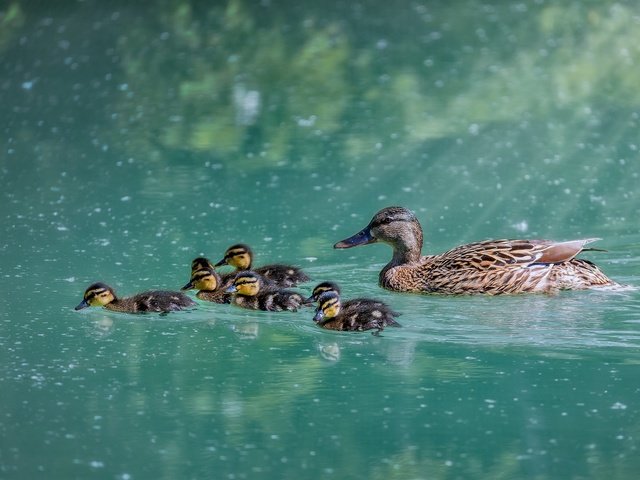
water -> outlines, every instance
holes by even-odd
[[[211,7],[167,1],[157,13],[127,3],[67,2],[52,7],[11,2],[0,8],[0,101],[2,105],[0,287],[0,478],[343,478],[541,478],[635,478],[639,467],[638,365],[640,293],[635,289],[488,298],[402,295],[378,289],[376,276],[391,254],[382,244],[336,252],[330,245],[362,228],[379,208],[396,203],[415,210],[425,229],[425,252],[440,252],[459,244],[492,237],[603,238],[597,245],[608,251],[584,254],[617,281],[637,288],[640,251],[638,223],[639,11],[634,2],[585,2],[566,5],[458,2],[454,5],[314,2],[230,2]],[[376,296],[401,313],[401,329],[386,329],[381,337],[318,330],[308,310],[295,313],[250,312],[223,305],[201,304],[197,310],[164,316],[133,316],[96,309],[73,311],[90,282],[105,281],[123,295],[151,288],[179,288],[188,280],[190,259],[201,254],[218,261],[228,246],[241,240],[255,248],[258,263],[287,262],[302,266],[315,280],[300,289],[308,294],[316,281],[331,279],[341,284],[346,297]]]

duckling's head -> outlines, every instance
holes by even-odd
[[[251,268],[253,253],[249,246],[244,244],[237,244],[228,248],[225,253],[224,258],[218,262],[215,266],[229,265],[234,267],[239,270],[248,270]]]
[[[192,274],[199,270],[206,269],[213,269],[214,267],[213,265],[208,258],[202,257],[198,257],[193,260],[192,261],[191,266],[191,270]]]
[[[340,288],[336,283],[328,281],[318,284],[313,290],[311,296],[303,302],[307,304],[311,303],[316,302],[322,293],[329,291],[333,291],[339,294],[341,293]]]
[[[339,314],[341,306],[340,297],[338,293],[334,291],[326,291],[319,296],[318,301],[318,305],[313,320],[317,323],[336,317]]]
[[[251,296],[257,295],[261,288],[262,281],[259,275],[250,271],[244,271],[235,276],[233,284],[225,291],[229,293],[237,293],[242,295]]]
[[[342,249],[377,242],[383,242],[391,245],[395,251],[403,253],[411,253],[419,258],[423,242],[423,235],[421,226],[414,213],[403,207],[385,207],[376,213],[370,222],[364,229],[352,236],[335,244],[333,248]]]
[[[99,282],[93,284],[87,288],[84,294],[82,302],[75,307],[75,310],[79,310],[91,306],[104,306],[112,302],[117,299],[116,295],[112,288],[105,284]]]
[[[202,291],[213,291],[217,289],[221,282],[220,277],[213,268],[202,268],[192,273],[190,281],[180,289],[183,290],[196,289]]]

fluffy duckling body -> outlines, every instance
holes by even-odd
[[[297,311],[304,303],[304,297],[299,293],[289,290],[265,286],[262,277],[254,272],[250,271],[243,271],[237,274],[233,284],[226,291],[233,294],[231,302],[236,305],[247,309],[271,311]]]
[[[266,280],[272,281],[276,285],[280,287],[288,288],[310,280],[310,279],[300,268],[290,265],[276,264],[272,264],[256,268],[252,268],[253,258],[253,253],[249,246],[244,244],[237,244],[228,248],[225,253],[224,258],[218,262],[215,266],[228,265],[233,266],[238,271],[250,270],[260,275]]]
[[[81,303],[74,308],[78,310],[91,306],[102,306],[110,310],[128,313],[165,312],[177,311],[196,306],[195,302],[185,295],[179,292],[158,290],[144,292],[125,298],[118,298],[112,288],[105,284],[99,282],[93,284],[86,289]]]
[[[341,298],[341,309],[344,311],[350,311],[365,308],[369,308],[373,309],[378,308],[383,308],[387,305],[379,300],[368,298],[356,298],[343,301]],[[334,292],[341,296],[341,290],[337,283],[327,281],[319,284],[314,288],[310,297],[305,300],[305,303],[315,303],[324,292]]]
[[[212,267],[202,267],[197,270],[193,271],[189,282],[181,288],[181,290],[198,289],[196,297],[202,300],[216,303],[227,304],[231,302],[231,295],[226,292],[220,276]]]
[[[379,211],[365,228],[356,234],[335,244],[334,248],[347,248],[377,242],[388,243],[393,249],[392,260],[380,271],[379,282],[382,287],[390,290],[419,293],[462,294],[497,294],[535,292],[551,293],[561,290],[574,290],[617,285],[594,264],[586,260],[574,258],[581,252],[587,250],[596,250],[584,246],[598,239],[586,239],[563,242],[543,240],[490,240],[463,245],[438,255],[421,256],[423,233],[419,222],[412,212],[402,207],[388,207]]]
[[[394,317],[399,315],[383,302],[375,301],[368,299],[364,302],[342,303],[339,294],[335,291],[329,290],[320,294],[317,300],[318,306],[313,320],[322,328],[343,331],[362,331],[375,329],[374,334],[378,334],[387,326],[400,327]]]

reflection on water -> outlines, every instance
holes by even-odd
[[[366,332],[327,332],[314,325],[307,311],[284,315],[266,312],[250,312],[227,305],[203,305],[200,310],[166,315],[126,315],[96,310],[81,315],[67,308],[54,325],[36,316],[12,331],[11,356],[5,367],[12,374],[0,381],[11,386],[5,402],[21,420],[21,432],[32,438],[47,424],[50,453],[35,454],[36,462],[80,475],[98,469],[184,476],[195,472],[180,459],[198,457],[198,463],[228,475],[259,470],[274,478],[302,471],[365,472],[371,478],[397,470],[421,479],[424,472],[469,477],[492,471],[523,478],[533,472],[552,477],[570,475],[575,462],[585,466],[584,475],[598,475],[616,462],[636,468],[633,452],[640,420],[631,406],[635,397],[635,351],[640,340],[621,312],[638,303],[637,293],[572,292],[555,296],[477,297],[449,298],[394,294],[372,289],[403,312],[403,328],[386,331],[379,338]],[[22,443],[6,463],[30,472],[20,458],[32,450]],[[128,433],[107,451],[102,448],[111,431]],[[0,422],[3,437],[14,433],[14,423]],[[131,469],[117,468],[116,457],[125,459]],[[154,466],[143,467],[136,459],[155,459]],[[381,447],[381,455],[353,454]],[[87,325],[91,325],[90,335],[78,335]],[[370,285],[363,285],[361,294],[371,294]],[[72,449],[76,462],[65,461]],[[44,336],[30,335],[36,330],[48,333]],[[503,460],[494,459],[497,448]],[[563,463],[568,454],[572,467]],[[337,267],[332,276],[343,274]]]
[[[258,337],[259,331],[259,324],[255,322],[250,323],[233,325],[233,331],[238,334],[239,338],[247,340],[254,340]]]
[[[328,343],[318,343],[318,350],[322,358],[330,362],[336,362],[340,360],[341,352],[340,346],[335,342]]]

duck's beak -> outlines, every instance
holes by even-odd
[[[369,225],[362,230],[354,235],[335,244],[333,248],[339,249],[343,249],[373,243],[377,241],[375,237],[372,236],[371,231]]]
[[[226,294],[227,293],[233,293],[237,292],[237,289],[235,285],[232,285],[225,289]]]
[[[227,261],[226,258],[224,258],[218,262],[214,265],[214,268],[224,265],[227,265]]]
[[[317,323],[323,320],[324,316],[324,311],[323,313],[322,309],[317,309],[313,318],[313,321]]]
[[[315,300],[314,299],[313,295],[308,298],[304,300],[303,299],[303,304],[308,305],[313,304]]]
[[[83,299],[81,303],[76,306],[75,309],[77,311],[86,308],[90,306],[86,299]]]
[[[181,290],[186,290],[193,289],[194,287],[193,281],[190,280],[187,284],[182,287]]]

